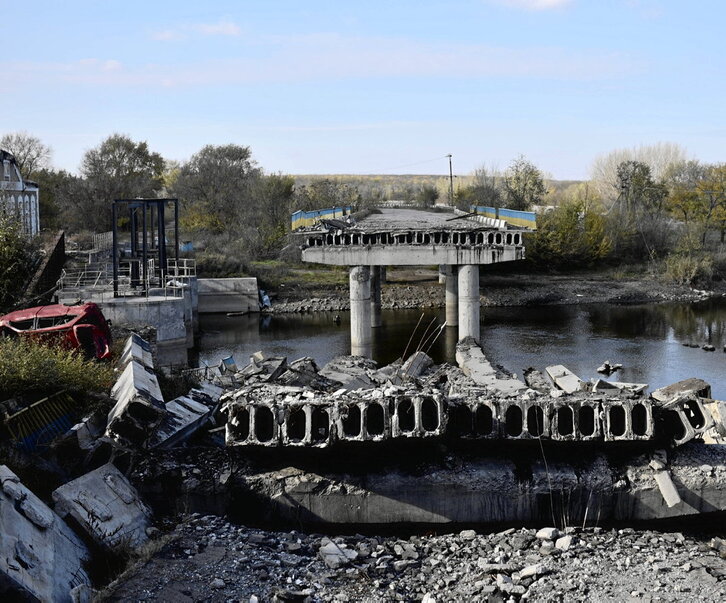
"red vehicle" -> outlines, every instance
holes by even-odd
[[[106,359],[110,358],[111,333],[107,322],[98,306],[94,302],[80,305],[68,306],[60,304],[41,306],[15,311],[0,317],[0,335],[13,336],[25,336],[45,342],[57,342],[66,347],[80,350],[87,358]]]

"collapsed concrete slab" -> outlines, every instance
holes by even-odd
[[[377,385],[370,375],[376,371],[377,367],[376,363],[371,360],[365,358],[352,356],[344,356],[333,359],[320,370],[320,374],[330,380],[340,383],[345,390],[368,389],[372,388]]]
[[[546,372],[556,387],[568,394],[571,394],[581,390],[583,383],[581,379],[566,367],[562,365],[555,365],[546,367]]]
[[[222,412],[227,416],[225,444],[233,446],[301,446],[326,447],[338,442],[381,441],[396,438],[424,438],[440,436],[445,432],[447,419],[446,404],[442,395],[435,390],[425,391],[410,390],[393,386],[352,393],[342,389],[332,394],[327,394],[296,388],[276,386],[242,388],[231,395],[223,396]]]
[[[142,501],[135,489],[117,468],[109,463],[60,487],[52,493],[56,512],[64,518],[71,517],[81,529],[98,544],[112,551],[121,552],[141,546],[148,540],[146,529],[150,524],[151,512]]]
[[[208,421],[217,407],[223,389],[208,383],[204,389],[192,389],[187,395],[181,396],[165,404],[166,413],[159,425],[151,436],[148,443],[148,448],[169,448],[184,442]]]
[[[21,483],[20,479],[6,466],[0,466],[0,595],[12,599],[62,602],[71,601],[70,591],[77,586],[91,584],[84,568],[89,559],[89,552],[83,543],[63,521],[37,497]]]
[[[152,432],[161,422],[166,411],[156,375],[153,370],[135,359],[131,359],[111,391],[111,395],[117,402],[109,413],[106,435],[113,440],[126,445],[144,445]]]
[[[706,398],[710,398],[711,394],[711,389],[710,384],[703,380],[698,378],[689,378],[655,390],[650,395],[653,399],[664,404],[669,402],[674,399],[683,395],[693,394],[700,397]]]
[[[456,359],[460,369],[478,385],[485,387],[505,396],[514,395],[527,388],[526,384],[516,378],[502,378],[498,376],[497,372],[485,356],[477,343],[470,337],[456,345]]]

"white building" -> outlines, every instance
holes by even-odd
[[[17,216],[21,223],[24,232],[31,236],[38,234],[39,230],[39,187],[35,182],[24,180],[21,174],[14,156],[8,152],[0,149],[0,210],[6,214]]]

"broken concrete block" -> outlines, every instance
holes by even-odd
[[[192,389],[187,395],[176,398],[165,405],[166,413],[148,442],[148,448],[170,448],[183,442],[196,432],[209,419],[216,407],[220,396],[211,396],[201,389]],[[222,388],[217,388],[220,394]]]
[[[689,378],[658,389],[654,391],[650,394],[653,399],[657,401],[665,404],[683,395],[694,394],[699,397],[710,398],[711,394],[711,386],[705,381],[698,378]]]
[[[320,556],[328,567],[335,569],[347,564],[351,561],[356,559],[358,554],[355,550],[350,549],[344,544],[338,544],[326,538],[323,538],[319,552]]]
[[[545,377],[542,372],[531,367],[524,370],[523,374],[526,384],[533,389],[543,392],[549,392],[551,388],[551,384]]]
[[[369,373],[373,373],[378,368],[374,361],[360,357],[348,356],[342,356],[334,359],[328,363],[320,370],[320,374],[333,381],[340,383],[346,390],[351,391],[358,389],[369,389],[375,387],[375,383],[371,378]]]
[[[634,394],[638,395],[642,395],[648,387],[648,384],[636,383],[613,381],[608,383],[622,390],[628,391]]]
[[[420,376],[427,368],[433,365],[433,360],[424,351],[417,351],[406,360],[403,364],[400,372],[404,377],[413,378]]]
[[[554,384],[565,393],[570,394],[580,391],[583,383],[580,378],[571,371],[562,365],[554,365],[545,368],[546,372]]]
[[[560,536],[560,532],[557,528],[551,527],[547,527],[539,530],[536,534],[536,538],[542,540],[555,540]]]
[[[456,348],[456,357],[457,363],[464,374],[470,378],[478,385],[486,387],[506,396],[513,395],[527,388],[526,384],[516,378],[498,378],[497,372],[485,356],[479,345],[473,342],[460,342]]]
[[[572,535],[566,535],[557,539],[555,543],[555,548],[560,550],[565,551],[569,550],[572,545],[573,539]]]
[[[671,478],[670,471],[663,469],[654,471],[654,477],[660,491],[668,507],[673,507],[682,502],[681,498]]]
[[[98,544],[110,550],[121,552],[128,547],[136,548],[144,544],[148,539],[146,530],[149,526],[150,511],[139,497],[135,489],[115,466],[109,463],[60,487],[52,493],[56,512],[64,518],[69,516]]]
[[[0,595],[14,599],[62,602],[71,601],[71,590],[77,586],[90,584],[90,580],[84,569],[84,565],[89,559],[88,549],[66,524],[38,498],[20,482],[19,478],[6,466],[0,466]]]
[[[153,430],[161,421],[166,411],[156,375],[153,371],[136,360],[131,360],[128,364],[112,389],[110,396],[118,401],[109,413],[106,435],[113,440],[128,445],[144,445]]]
[[[134,360],[149,368],[154,368],[153,359],[152,348],[150,344],[138,335],[133,332],[126,342],[122,353],[118,363],[118,368],[122,370],[130,361]]]
[[[678,446],[704,434],[714,426],[714,420],[711,413],[707,411],[700,399],[695,393],[678,395],[663,406],[667,426],[671,433],[674,444]]]

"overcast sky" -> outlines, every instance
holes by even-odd
[[[166,1],[156,0],[36,1],[0,0],[2,20],[2,76],[0,80],[0,133],[26,130],[54,148],[53,165],[76,172],[83,153],[114,132],[127,134],[170,159],[184,160],[206,144],[247,144],[266,172],[303,173],[449,173],[445,154],[452,153],[455,173],[466,174],[483,163],[503,169],[520,153],[557,179],[586,179],[593,158],[613,149],[666,141],[682,144],[692,156],[708,162],[723,161],[726,126],[726,3],[721,0],[345,0]]]

